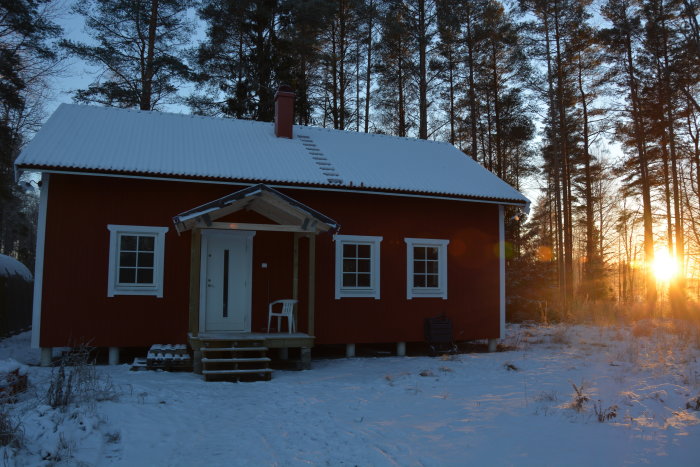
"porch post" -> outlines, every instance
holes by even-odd
[[[315,244],[316,236],[314,232],[308,236],[309,240],[308,259],[309,264],[308,269],[309,269],[308,296],[308,335],[314,335],[314,325],[315,297]]]
[[[199,332],[199,309],[200,287],[201,237],[201,229],[197,228],[192,230],[191,241],[190,272],[189,305],[189,331],[193,336],[197,336]]]
[[[299,272],[299,245],[300,233],[294,233],[293,238],[293,282],[292,299],[298,299]]]

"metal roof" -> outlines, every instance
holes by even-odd
[[[338,188],[360,188],[499,200],[528,204],[527,198],[449,143],[294,125],[294,139],[276,138],[272,123],[71,104],[61,104],[15,161],[19,170],[70,170],[175,177],[326,186]]]

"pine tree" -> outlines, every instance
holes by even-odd
[[[86,89],[77,90],[75,96],[76,101],[97,103],[108,106],[153,110],[161,104],[171,101],[177,93],[177,85],[187,77],[188,70],[181,57],[181,49],[188,41],[193,27],[186,19],[186,11],[193,5],[193,0],[78,0],[73,12],[84,16],[88,33],[97,44],[65,40],[62,44],[67,51],[99,69],[96,80]]]
[[[37,128],[44,116],[43,109],[49,80],[58,70],[59,59],[51,43],[62,31],[52,20],[51,3],[41,0],[1,0],[0,5],[0,253],[15,256],[30,267],[34,264],[34,240],[36,203],[33,196],[28,197],[21,193],[14,181],[13,163],[28,134]]]
[[[644,259],[647,266],[645,273],[645,282],[647,303],[652,306],[656,303],[657,295],[656,284],[649,268],[654,258],[654,239],[651,194],[652,188],[646,131],[648,127],[643,111],[639,66],[636,59],[642,27],[639,12],[628,0],[609,0],[600,12],[613,26],[600,32],[606,47],[610,62],[615,70],[615,83],[627,96],[627,109],[628,121],[619,123],[617,129],[626,147],[633,152],[629,161],[636,169],[631,173],[642,199],[644,239]]]
[[[381,19],[382,37],[378,45],[379,60],[376,66],[380,88],[378,106],[382,112],[383,127],[387,129],[390,133],[399,136],[407,136],[410,130],[415,124],[415,118],[414,111],[417,92],[413,73],[416,68],[415,52],[417,48],[410,30],[409,13],[408,9],[402,0],[389,0]]]

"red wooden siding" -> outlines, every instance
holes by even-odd
[[[96,346],[143,346],[155,343],[186,343],[188,328],[190,232],[178,237],[172,226],[173,215],[235,191],[242,187],[225,185],[53,174],[50,181],[46,234],[40,345],[46,347],[70,345],[88,342]],[[487,204],[391,196],[285,189],[285,193],[336,220],[342,225],[341,234],[381,236],[381,298],[334,298],[335,257],[332,234],[319,234],[316,246],[316,299],[315,332],[317,344],[422,341],[423,318],[444,313],[453,320],[456,340],[499,337],[498,206]],[[168,226],[165,243],[164,297],[142,296],[107,297],[107,277],[109,246],[108,224]],[[258,231],[253,242],[253,332],[263,331],[266,325],[268,301],[292,296],[293,234]],[[406,237],[448,239],[448,300],[433,298],[406,299]],[[302,241],[300,251],[300,330],[306,330],[307,274],[307,243]],[[261,222],[259,215],[233,215],[237,221]]]

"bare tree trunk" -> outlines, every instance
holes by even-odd
[[[368,20],[367,52],[366,78],[365,101],[364,130],[365,134],[369,132],[370,111],[371,88],[372,66],[373,35],[374,1],[370,0],[368,7],[370,8]]]
[[[676,279],[673,291],[673,304],[676,308],[684,306],[685,285],[684,256],[684,234],[683,217],[681,211],[680,193],[681,189],[679,182],[676,147],[673,89],[671,78],[671,67],[668,46],[669,46],[668,29],[666,22],[664,0],[660,4],[661,11],[663,38],[664,70],[663,77],[666,94],[662,107],[665,103],[666,111],[665,115],[668,132],[671,167],[671,173],[673,194],[676,242],[675,254],[677,263],[681,272]]]
[[[556,106],[558,115],[558,126],[559,132],[558,136],[561,159],[562,179],[562,200],[564,248],[563,247],[565,277],[563,293],[565,297],[564,303],[567,305],[573,294],[573,245],[570,178],[570,170],[568,150],[568,132],[566,110],[563,93],[564,83],[561,35],[559,20],[559,10],[558,1],[554,9],[554,33],[557,87],[556,92]]]
[[[347,6],[344,0],[340,0],[339,21],[339,55],[338,78],[338,96],[339,100],[338,115],[338,125],[336,129],[345,130],[346,105],[347,76],[345,67],[347,47],[347,25],[348,15]]]
[[[584,275],[587,282],[594,280],[598,263],[598,254],[596,253],[594,215],[593,204],[591,162],[589,135],[589,125],[587,95],[584,89],[583,80],[583,66],[581,54],[579,52],[578,59],[578,83],[581,100],[583,122],[583,147],[584,169],[584,189],[586,216],[586,244],[585,248],[586,254],[586,259]]]
[[[628,32],[625,38],[626,70],[630,96],[631,113],[633,124],[634,137],[637,148],[641,187],[643,210],[644,240],[644,257],[646,265],[645,276],[645,282],[647,302],[650,307],[655,306],[657,295],[656,282],[651,275],[650,266],[653,262],[654,258],[653,220],[651,206],[651,194],[644,128],[640,110],[637,79],[635,75],[635,71],[632,47],[632,38]]]
[[[494,138],[495,142],[496,164],[496,173],[501,179],[505,179],[505,163],[504,161],[505,157],[502,153],[501,142],[501,128],[499,98],[499,89],[500,85],[499,80],[496,44],[492,45],[492,46],[491,56],[492,66],[492,78],[494,110],[494,115],[495,133]]]
[[[158,20],[158,10],[159,0],[151,0],[151,6],[147,44],[147,53],[145,67],[145,72],[142,79],[142,90],[140,106],[141,110],[152,110],[152,87],[154,71],[154,62],[155,44]]]
[[[418,25],[419,29],[418,34],[419,64],[419,139],[427,139],[428,135],[428,126],[427,122],[428,118],[427,83],[427,41],[425,0],[418,0]]]
[[[402,57],[398,59],[398,89],[399,93],[398,100],[398,136],[403,137],[407,136],[406,111],[405,107],[404,76],[404,69]]]
[[[559,143],[559,139],[555,135],[552,139],[553,152],[552,157],[552,166],[554,189],[554,201],[555,207],[554,211],[556,223],[556,242],[558,282],[561,302],[565,308],[567,305],[567,296],[565,292],[567,287],[567,277],[565,273],[564,262],[564,244],[562,218],[561,183],[560,177],[561,173]],[[554,75],[552,71],[552,60],[550,30],[548,11],[543,13],[543,23],[545,34],[545,44],[547,67],[548,95],[548,103],[551,125],[554,126],[556,119],[554,83],[553,84]]]
[[[471,156],[476,162],[478,151],[477,116],[476,94],[475,83],[475,72],[474,43],[471,6],[467,3],[465,20],[466,34],[467,54],[466,58],[468,71],[468,94],[470,117],[471,143]]]

